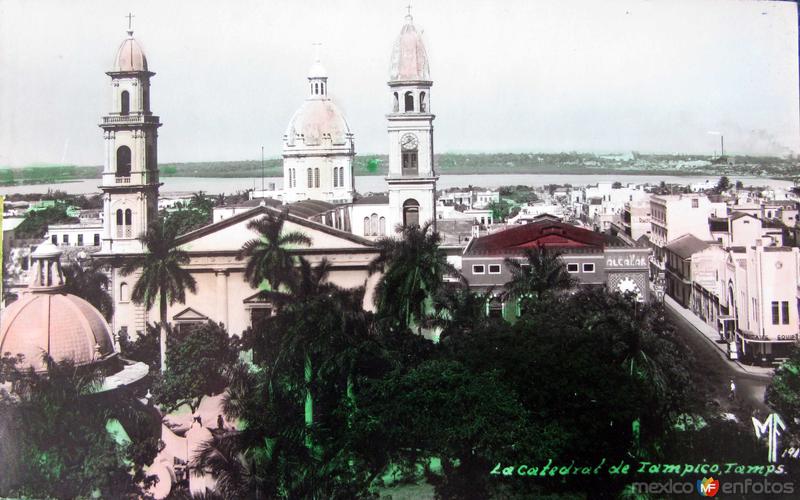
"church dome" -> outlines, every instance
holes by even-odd
[[[148,71],[148,64],[143,50],[137,40],[133,38],[133,31],[128,31],[129,37],[123,41],[117,53],[114,64],[113,71],[118,72],[144,71]]]
[[[304,102],[291,119],[287,128],[284,140],[287,146],[313,146],[346,145],[351,136],[351,132],[343,115],[334,102],[327,98],[321,99],[309,98]]]
[[[42,356],[45,352],[56,362],[68,360],[79,366],[89,365],[103,360],[115,354],[109,326],[99,311],[83,299],[62,292],[64,283],[59,261],[61,253],[57,247],[48,242],[41,244],[31,256],[33,261],[29,291],[5,309],[0,324],[0,353],[23,354],[22,368],[32,367],[37,373],[47,370]]]
[[[429,63],[421,33],[417,31],[411,15],[406,15],[406,22],[394,44],[391,60],[390,81],[394,82],[409,81],[430,81]]]
[[[327,78],[327,72],[325,68],[320,61],[316,61],[310,68],[308,78],[310,79],[323,78]]]

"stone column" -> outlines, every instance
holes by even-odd
[[[224,269],[215,270],[216,280],[216,295],[215,295],[217,303],[217,321],[223,323],[226,329],[230,332],[230,327],[228,315],[228,279],[229,271]]]

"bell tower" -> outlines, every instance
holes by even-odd
[[[159,183],[157,160],[157,130],[161,125],[159,117],[152,114],[150,107],[150,78],[156,74],[149,70],[144,52],[133,35],[129,17],[128,36],[121,45],[116,55],[113,69],[107,73],[111,78],[111,99],[110,112],[102,118],[100,126],[103,130],[105,145],[105,158],[101,187],[104,203],[104,226],[101,247],[102,254],[133,254],[142,252],[142,245],[137,239],[157,214]]]
[[[421,34],[415,27],[409,8],[404,25],[393,47],[389,83],[392,106],[391,112],[387,115],[389,143],[389,174],[386,179],[389,187],[389,202],[391,209],[390,226],[418,224],[422,225],[430,220],[435,230],[436,213],[435,209],[436,185],[433,156],[433,121],[436,116],[431,113],[430,98],[431,81],[427,55]]]

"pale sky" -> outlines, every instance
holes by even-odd
[[[728,0],[645,1],[413,0],[414,22],[424,33],[434,84],[431,94],[436,152],[500,152],[617,151],[713,153],[720,139],[709,131],[723,132],[730,153],[777,154],[800,151],[800,112],[798,108],[798,23],[795,3]],[[268,157],[279,157],[286,124],[306,96],[306,74],[314,58],[313,42],[322,42],[322,61],[328,70],[330,94],[342,109],[354,134],[357,154],[386,153],[387,144],[385,113],[391,109],[387,81],[391,48],[403,24],[408,0],[198,1],[110,1],[0,0],[0,166],[20,166],[38,162],[95,165],[103,164],[103,138],[97,123],[110,107],[109,69],[127,27],[126,13],[133,12],[135,36],[143,46],[153,72],[151,106],[164,124],[159,133],[159,162],[259,159],[262,144]]]

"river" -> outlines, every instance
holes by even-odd
[[[540,186],[552,184],[580,186],[602,182],[612,183],[618,181],[624,184],[651,184],[656,185],[663,181],[669,184],[687,185],[707,181],[712,186],[716,184],[718,176],[634,175],[531,174],[503,174],[479,175],[441,175],[437,183],[438,189],[473,186],[479,188],[495,188],[506,185],[519,185]],[[253,188],[261,189],[262,178],[162,177],[161,193],[176,193],[204,191],[209,194],[230,193]],[[100,179],[84,179],[68,182],[0,187],[0,195],[19,193],[25,194],[45,192],[49,189],[65,191],[70,194],[88,194],[99,193]],[[360,193],[377,192],[385,192],[387,187],[383,176],[356,176],[356,188]],[[793,184],[789,181],[755,177],[742,177],[730,176],[731,183],[741,180],[746,186],[762,186],[791,188]],[[269,177],[264,179],[265,187],[274,182],[279,189],[282,185],[282,177]]]

